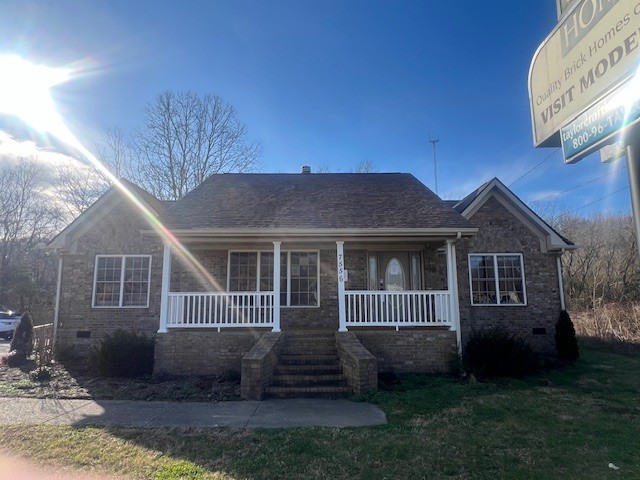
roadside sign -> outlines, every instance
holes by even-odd
[[[628,83],[611,93],[561,128],[562,147],[566,163],[574,163],[599,149],[604,145],[610,143],[626,128],[640,121],[640,91],[633,102],[628,105],[621,104],[619,94]]]
[[[640,0],[582,0],[567,4],[568,8],[560,22],[538,49],[532,60],[529,75],[529,93],[533,128],[534,146],[539,147],[561,146],[562,142],[559,132],[563,125],[583,112],[609,92],[615,86],[635,72],[640,58]]]

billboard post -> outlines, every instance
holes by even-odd
[[[636,237],[636,245],[640,255],[640,143],[637,137],[633,139],[631,144],[627,145],[626,151],[631,198],[632,207]]]

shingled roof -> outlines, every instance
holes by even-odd
[[[370,174],[214,174],[182,199],[168,206],[170,214],[167,218],[170,228],[179,230],[186,229],[449,229],[473,229],[471,224],[412,175],[400,173]]]

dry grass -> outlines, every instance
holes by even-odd
[[[572,317],[577,336],[581,338],[583,342],[590,345],[605,344],[615,347],[620,350],[629,351],[640,351],[640,304],[636,303],[629,304],[604,304],[593,309],[574,313]]]

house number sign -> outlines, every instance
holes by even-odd
[[[338,253],[338,277],[339,283],[344,283],[345,279],[344,260],[344,255],[340,253],[339,255]]]

